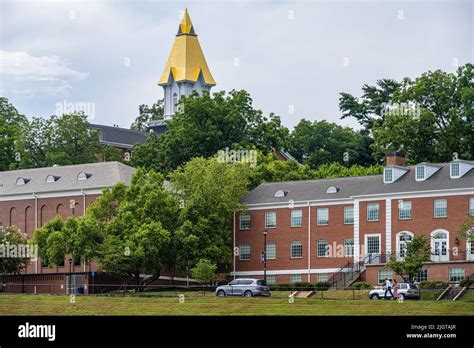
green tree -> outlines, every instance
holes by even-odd
[[[87,116],[83,114],[66,114],[61,116],[52,116],[48,119],[38,118],[34,118],[29,122],[23,124],[16,145],[16,149],[20,155],[20,161],[15,164],[15,168],[31,168],[51,166],[55,164],[62,165],[89,163],[97,161],[97,153],[100,151],[98,133],[88,127]]]
[[[19,136],[21,127],[28,122],[27,118],[19,113],[15,107],[10,103],[7,98],[0,97],[0,171],[8,170],[14,165],[17,160],[15,156],[15,143]]]
[[[201,284],[211,284],[215,276],[217,268],[217,266],[210,261],[206,259],[200,259],[196,265],[192,270],[192,274],[193,278],[199,282]]]
[[[250,168],[248,164],[232,163],[219,163],[216,158],[206,159],[199,157],[187,162],[183,167],[171,174],[171,184],[182,200],[182,208],[180,214],[180,226],[178,230],[179,237],[178,258],[177,262],[181,271],[185,271],[192,268],[201,259],[206,259],[216,264],[219,271],[229,271],[231,264],[231,256],[232,218],[234,211],[242,209],[239,199],[246,193],[249,185],[249,174]]]
[[[309,164],[311,168],[315,168],[322,164],[334,162],[350,165],[354,164],[369,165],[374,163],[369,145],[372,141],[365,131],[357,132],[347,127],[343,127],[334,123],[325,121],[310,121],[302,119],[294,129],[290,136],[288,150],[299,162]]]
[[[414,236],[411,241],[407,241],[405,253],[403,259],[398,259],[396,255],[390,255],[390,259],[385,267],[392,269],[395,273],[399,275],[407,282],[412,283],[421,270],[424,263],[430,261],[431,251],[429,243],[423,236]]]
[[[143,104],[139,106],[139,115],[134,121],[129,128],[131,129],[144,132],[148,129],[146,123],[152,121],[162,120],[164,117],[164,100],[160,98],[157,102],[150,106]]]
[[[214,93],[212,97],[207,92],[200,96],[194,93],[189,97],[182,97],[179,102],[178,111],[171,120],[167,121],[168,130],[158,138],[151,138],[145,145],[136,145],[133,155],[135,163],[148,168],[158,169],[163,172],[169,172],[193,158],[202,156],[207,158],[213,156],[220,150],[227,148],[250,148],[254,147],[268,153],[273,148],[279,148],[284,142],[289,130],[282,126],[279,118],[273,114],[268,118],[264,117],[261,111],[253,108],[252,100],[246,91],[237,91],[233,90],[227,94],[223,92]]]
[[[18,228],[14,226],[11,226],[6,228],[0,236],[0,274],[19,274],[27,267],[30,262],[30,259],[35,255],[29,255],[25,252],[28,250],[35,250],[30,248],[30,244],[27,238],[26,234],[21,233]]]

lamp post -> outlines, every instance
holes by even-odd
[[[68,291],[70,295],[72,288],[72,260],[73,262],[72,258],[70,258],[68,259],[69,265],[69,291]]]
[[[267,238],[267,234],[268,232],[266,228],[263,232],[264,240],[264,250],[262,254],[264,267],[264,280],[266,283],[266,265],[267,267],[266,262],[267,259],[266,254]]]

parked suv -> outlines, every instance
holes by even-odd
[[[398,298],[407,299],[420,299],[420,292],[418,288],[415,284],[403,283],[397,283],[398,294]],[[369,292],[369,298],[375,300],[380,298],[384,298],[386,287],[381,287],[383,288],[374,289]],[[387,296],[388,300],[392,297],[388,291]],[[394,290],[392,287],[392,293]]]
[[[229,284],[217,287],[215,294],[220,297],[231,296],[243,296],[247,297],[258,296],[270,296],[269,288],[265,280],[255,279],[235,279],[229,283]]]

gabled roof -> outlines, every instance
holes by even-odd
[[[404,193],[409,192],[417,192],[452,189],[474,189],[474,170],[469,171],[462,177],[458,179],[450,179],[450,172],[449,163],[440,164],[441,168],[429,178],[424,181],[415,181],[415,166],[406,167],[409,171],[395,182],[388,184],[383,184],[383,175],[375,175],[326,179],[282,182],[266,183],[260,185],[245,195],[241,200],[242,203],[251,204],[286,203],[291,200],[295,201],[320,200],[347,199],[356,196],[360,196]],[[289,192],[285,197],[273,197],[276,190],[284,190]],[[326,193],[329,186],[336,186],[340,190],[336,193]]]
[[[196,82],[201,74],[205,84],[212,86],[216,84],[209,69],[187,10],[187,8],[179,26],[178,33],[175,38],[167,63],[158,83],[160,85],[167,85],[173,80],[177,82],[184,81]]]
[[[112,186],[120,182],[130,184],[132,175],[135,171],[134,168],[118,162],[102,162],[100,163],[85,164],[29,169],[25,169],[0,172],[0,197],[14,195],[76,190],[87,189],[101,189]],[[26,184],[22,185],[16,185],[17,178],[22,178],[30,180]],[[77,180],[79,173],[84,173],[88,176],[87,180]],[[47,183],[46,178],[51,175],[57,178],[56,182]]]
[[[117,147],[126,148],[131,148],[137,143],[145,143],[146,139],[148,135],[146,132],[141,132],[134,130],[104,125],[94,124],[89,124],[90,128],[100,130],[99,139],[102,144],[109,145]]]

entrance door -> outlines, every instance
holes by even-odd
[[[432,261],[437,262],[449,261],[448,238],[448,234],[444,232],[438,232],[432,234]]]

